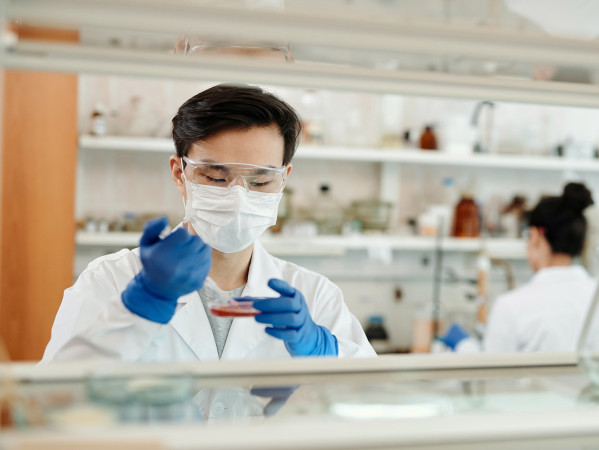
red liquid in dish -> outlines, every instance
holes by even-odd
[[[228,305],[216,306],[210,307],[210,311],[213,315],[221,317],[249,317],[257,315],[260,312],[253,308],[252,304],[236,304],[232,305]]]

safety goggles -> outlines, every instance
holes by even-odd
[[[284,187],[286,167],[277,168],[252,164],[236,163],[225,163],[194,161],[184,156],[183,161],[185,162],[184,173],[187,180],[200,185],[227,187],[230,188],[236,185],[243,185],[246,190],[270,193],[280,193]]]

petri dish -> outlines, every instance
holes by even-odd
[[[214,300],[208,302],[208,308],[211,313],[212,314],[219,317],[252,317],[256,315],[260,312],[253,307],[253,301],[238,301],[234,299],[221,289],[218,286],[210,277],[206,277],[204,288],[211,290],[213,295],[211,296]]]

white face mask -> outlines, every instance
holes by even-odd
[[[276,223],[278,206],[283,193],[266,193],[246,190],[243,186],[237,185],[231,188],[201,185],[185,180],[187,196],[185,204],[185,220],[190,222],[198,235],[208,246],[225,253],[232,253],[240,251],[246,248],[251,244],[270,227]]]

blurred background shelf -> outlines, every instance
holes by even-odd
[[[460,155],[448,154],[441,151],[424,151],[417,149],[388,149],[333,146],[301,145],[295,155],[295,159],[348,161],[365,162],[382,162],[424,165],[472,167],[485,167],[496,168],[557,171],[572,170],[587,172],[599,172],[599,160],[577,159],[569,159],[560,157],[494,154],[479,154],[475,153]],[[83,150],[102,150],[175,153],[173,139],[167,138],[117,136],[103,136],[81,135],[79,141],[79,147]]]
[[[332,256],[341,255],[350,250],[368,250],[388,249],[398,251],[433,251],[437,246],[435,237],[383,235],[342,236],[327,236],[299,237],[267,235],[259,239],[269,252],[276,255],[294,255],[301,256],[328,255]],[[442,249],[447,252],[456,252],[477,253],[484,247],[489,256],[499,258],[520,259],[525,257],[525,241],[521,239],[497,238],[486,239],[456,238],[443,238]],[[141,233],[135,232],[111,232],[107,233],[78,231],[76,235],[76,245],[84,247],[103,247],[108,249],[137,247]]]

